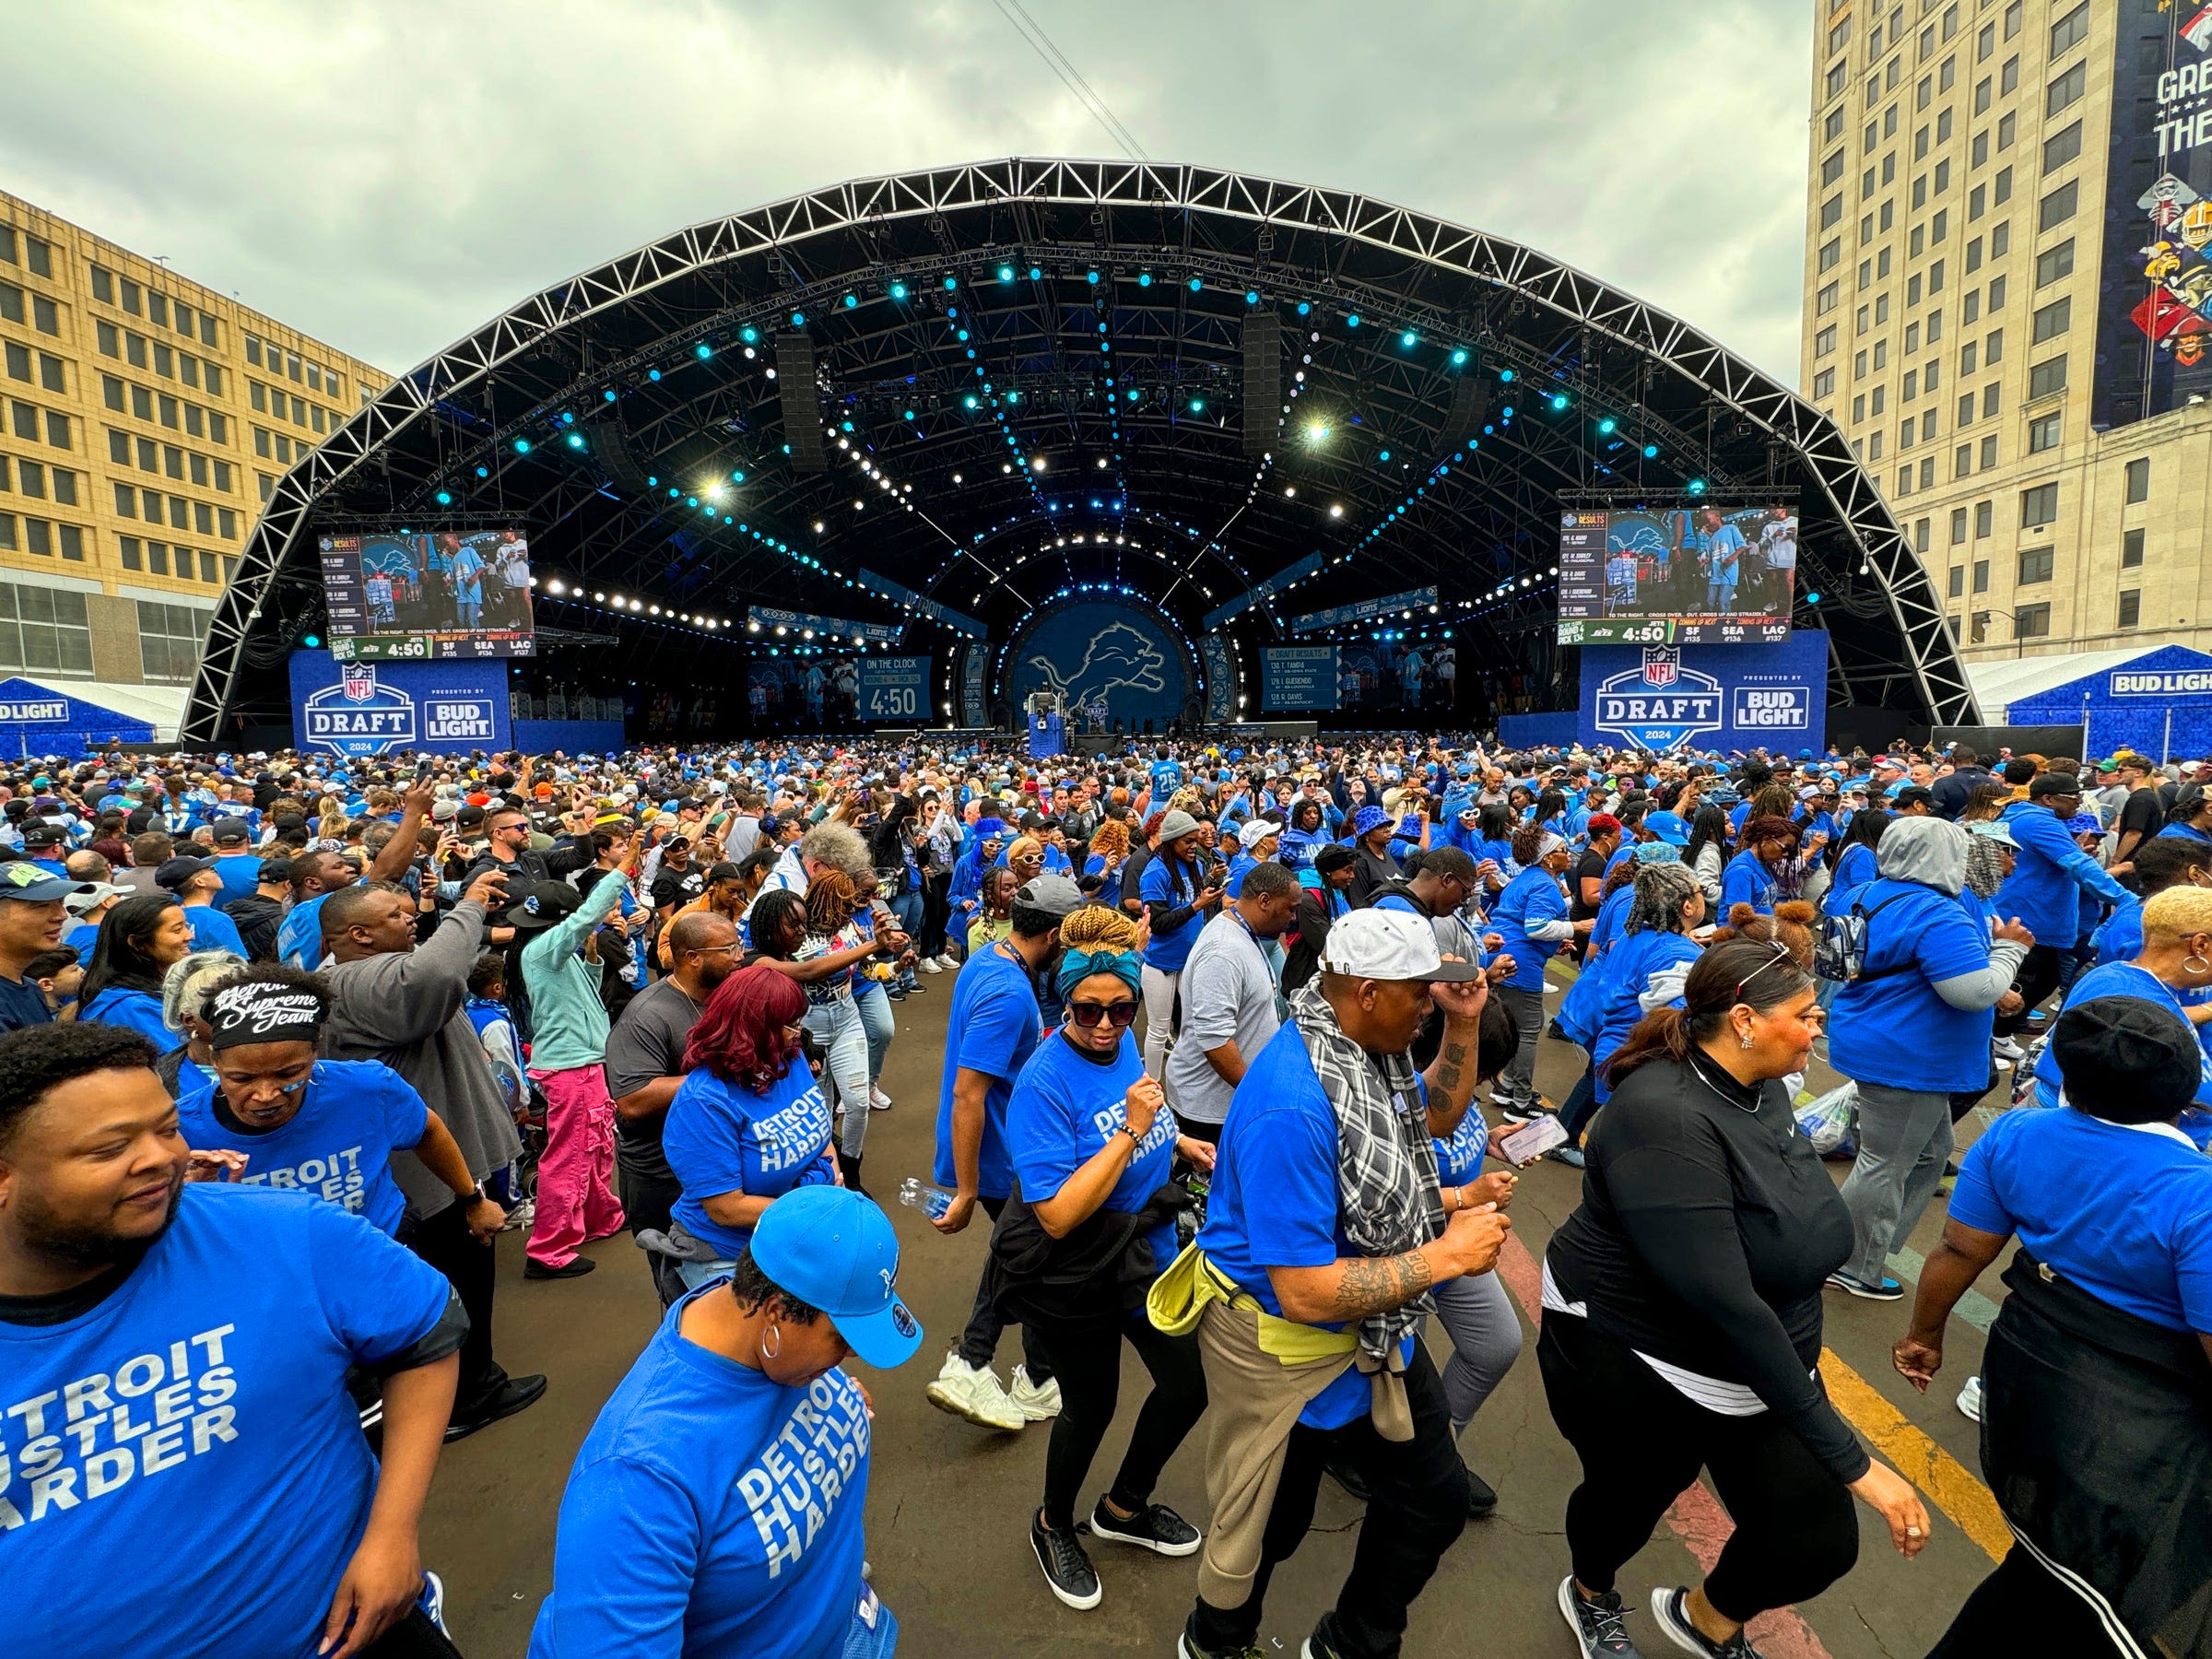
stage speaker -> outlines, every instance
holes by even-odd
[[[803,332],[786,331],[776,335],[775,352],[782,419],[794,472],[818,475],[826,471],[828,465],[822,439],[822,419],[818,393],[815,354],[810,336]]]
[[[1245,456],[1256,458],[1271,450],[1277,431],[1281,402],[1281,335],[1279,319],[1273,312],[1248,311],[1242,321],[1242,446]]]
[[[640,465],[630,446],[629,436],[621,416],[618,413],[606,420],[589,424],[589,438],[593,453],[599,460],[609,480],[619,488],[633,493],[643,491],[647,487],[647,474]]]
[[[1486,373],[1468,372],[1458,380],[1440,433],[1440,448],[1455,451],[1479,433],[1487,417],[1491,393],[1491,381]]]

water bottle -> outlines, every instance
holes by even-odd
[[[924,1182],[918,1177],[910,1176],[902,1182],[899,1194],[899,1201],[905,1206],[923,1211],[932,1220],[941,1218],[947,1211],[956,1194],[947,1190]]]

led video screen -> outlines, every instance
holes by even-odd
[[[1798,518],[1794,507],[1701,503],[1680,509],[1585,508],[1563,512],[1559,576],[1560,643],[1682,644],[1773,643],[1789,636],[1797,557]]]
[[[321,536],[320,543],[332,654],[337,661],[452,661],[534,655],[534,629],[528,544],[522,531],[507,530],[418,533],[373,532]]]

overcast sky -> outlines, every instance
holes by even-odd
[[[0,182],[18,194],[390,371],[404,370],[529,292],[676,227],[853,176],[1011,154],[1115,155],[1107,135],[989,0],[209,0],[155,7],[135,0],[68,0],[9,8],[9,96],[0,107]],[[1027,0],[1030,10],[1154,159],[1204,163],[1360,191],[1533,244],[1679,314],[1794,384],[1797,372],[1812,7],[1803,0],[1709,0],[1653,6],[1613,0]]]

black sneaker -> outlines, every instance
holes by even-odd
[[[1475,1520],[1487,1518],[1495,1512],[1498,1501],[1496,1491],[1469,1467],[1465,1471],[1468,1488],[1468,1519]]]
[[[1330,1615],[1324,1614],[1300,1647],[1300,1659],[1341,1659],[1340,1650],[1334,1644]]]
[[[457,1410],[443,1433],[446,1444],[458,1441],[535,1404],[547,1391],[547,1380],[544,1374],[530,1374],[506,1377],[488,1395],[464,1410]]]
[[[1043,1527],[1041,1512],[1033,1513],[1030,1535],[1031,1545],[1041,1571],[1053,1594],[1066,1605],[1080,1611],[1097,1607],[1102,1596],[1101,1585],[1089,1559],[1072,1528],[1066,1531],[1050,1531]]]
[[[526,1261],[523,1276],[527,1279],[564,1279],[582,1277],[595,1270],[596,1262],[592,1258],[579,1254],[565,1265],[558,1267],[549,1266],[533,1259]]]
[[[1160,1504],[1149,1504],[1128,1518],[1115,1516],[1101,1498],[1088,1521],[1093,1535],[1128,1544],[1165,1556],[1184,1557],[1196,1552],[1202,1541],[1200,1533],[1171,1509]]]
[[[1652,1611],[1663,1632],[1685,1652],[1710,1659],[1762,1659],[1762,1655],[1750,1642],[1746,1633],[1741,1631],[1725,1642],[1716,1644],[1709,1641],[1693,1626],[1686,1607],[1688,1590],[1680,1586],[1671,1589],[1654,1588]]]
[[[1194,1612],[1186,1618],[1186,1623],[1178,1639],[1175,1659],[1268,1659],[1256,1641],[1235,1649],[1216,1650],[1202,1646],[1192,1631],[1196,1616]]]
[[[1625,1609],[1618,1592],[1609,1592],[1594,1600],[1585,1600],[1576,1589],[1571,1574],[1561,1581],[1558,1592],[1558,1604],[1571,1630],[1576,1636],[1583,1659],[1642,1659],[1639,1650],[1625,1630]]]
[[[1341,1460],[1334,1459],[1324,1462],[1324,1471],[1347,1495],[1363,1503],[1369,1501],[1371,1496],[1371,1489],[1362,1471],[1354,1465]]]

